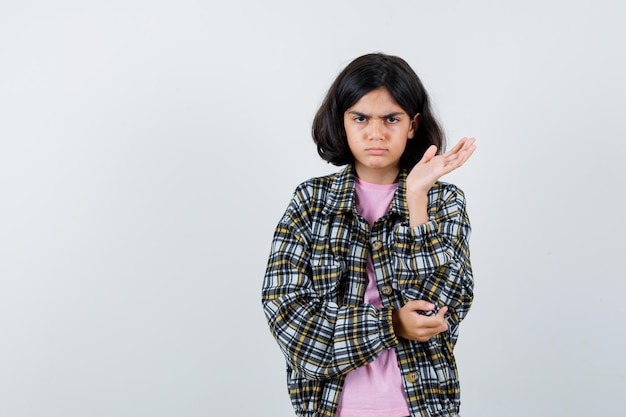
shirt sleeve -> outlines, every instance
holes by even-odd
[[[396,284],[405,299],[421,299],[429,301],[439,307],[448,306],[453,325],[458,324],[467,314],[472,303],[474,282],[470,260],[469,241],[471,230],[469,219],[466,210],[466,202],[463,192],[451,184],[442,184],[432,192],[429,206],[429,222],[412,228],[406,223],[397,225],[394,238],[394,256]]]
[[[302,198],[302,194],[297,193],[275,231],[262,289],[263,309],[271,331],[279,345],[289,365],[309,379],[326,379],[345,374],[375,359],[382,350],[395,346],[398,342],[392,327],[392,309],[388,307],[379,309],[369,304],[354,306],[340,306],[336,301],[336,293],[339,280],[340,268],[329,267],[323,271],[316,270],[316,274],[324,273],[328,276],[314,277],[310,262],[310,212]],[[320,293],[318,284],[314,289],[313,279],[328,281],[329,285]]]

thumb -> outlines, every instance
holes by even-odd
[[[448,311],[448,307],[447,306],[443,306],[437,313],[437,316],[440,316],[441,318],[445,318]]]
[[[419,310],[426,311],[430,311],[434,309],[434,304],[424,300],[411,300],[406,303],[405,306],[406,307],[411,310],[415,311]]]
[[[419,163],[425,163],[429,161],[435,156],[437,152],[437,147],[434,145],[430,145],[427,149],[424,154]]]

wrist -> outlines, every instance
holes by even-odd
[[[400,336],[401,328],[401,322],[399,316],[399,310],[393,310],[392,315],[392,330],[395,336],[398,337],[402,337]]]
[[[427,211],[428,205],[428,199],[426,194],[422,194],[424,195],[412,196],[410,199],[407,195],[407,203],[409,211],[409,223],[411,227],[419,226],[428,222],[429,220]]]

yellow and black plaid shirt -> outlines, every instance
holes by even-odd
[[[336,174],[309,180],[298,186],[290,203],[275,232],[262,289],[262,302],[270,329],[286,359],[289,394],[297,416],[335,416],[345,374],[374,360],[383,349],[395,348],[409,406],[413,416],[433,417],[456,416],[459,410],[460,391],[453,351],[458,335],[459,324],[468,312],[473,298],[473,283],[468,244],[470,228],[463,192],[453,185],[437,182],[429,192],[428,223],[411,228],[408,223],[408,208],[406,202],[406,172],[400,172],[398,187],[388,212],[371,227],[356,211],[354,192],[354,168],[348,166]],[[427,300],[439,307],[449,306],[449,330],[423,343],[395,337],[392,325],[392,311],[415,299]],[[362,303],[367,282],[366,266],[367,254],[371,254],[383,308]]]

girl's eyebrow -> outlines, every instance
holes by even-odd
[[[382,118],[387,118],[396,117],[396,116],[405,114],[405,112],[393,112],[388,114],[380,116]],[[369,118],[372,116],[356,111],[349,111],[348,113],[359,117]]]

